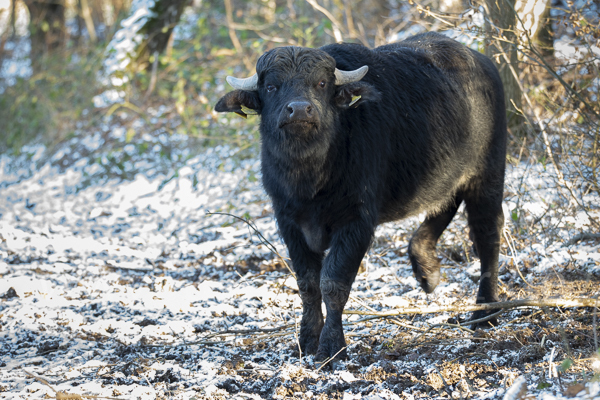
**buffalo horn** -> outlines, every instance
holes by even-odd
[[[252,76],[244,79],[236,78],[231,76],[227,76],[226,80],[234,89],[250,91],[254,91],[258,90],[257,82],[258,84],[258,77],[256,73]]]
[[[359,81],[365,76],[368,71],[368,66],[365,65],[355,70],[351,71],[343,71],[336,68],[335,71],[335,85],[341,85],[345,84]]]

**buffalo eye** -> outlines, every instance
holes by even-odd
[[[323,80],[319,82],[318,86],[321,88],[325,88],[326,84],[326,82],[327,81]]]
[[[275,86],[271,84],[267,84],[266,87],[267,92],[272,92],[276,90],[276,87]]]

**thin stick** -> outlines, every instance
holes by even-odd
[[[444,384],[444,391],[446,391],[452,398],[452,393],[450,392],[448,388],[448,384],[443,376],[440,372],[438,368],[434,365],[433,367],[436,372],[441,379],[443,384]]]
[[[406,307],[395,311],[381,312],[367,312],[355,310],[348,310],[344,311],[345,314],[372,315],[386,317],[409,314],[421,314],[451,312],[463,312],[482,311],[504,309],[511,309],[521,307],[595,307],[596,303],[596,299],[592,298],[580,298],[571,300],[561,299],[555,299],[537,300],[527,299],[511,301],[469,305],[445,306],[413,307]]]
[[[299,354],[299,359],[301,365],[302,363],[302,351],[301,346],[299,340],[299,335],[297,321],[295,310],[296,301],[294,298],[292,313],[294,317],[294,324],[295,328],[294,333],[298,348]]]
[[[594,308],[593,322],[594,342],[596,351],[597,350],[599,349],[598,346],[597,327],[597,303]],[[598,300],[596,296],[596,304]]]
[[[56,393],[58,392],[44,379],[40,377],[35,375],[24,369],[23,369],[26,374],[33,378],[37,381],[47,386],[51,389]]]
[[[306,0],[314,9],[324,14],[332,23],[332,27],[334,32],[334,36],[337,42],[341,42],[343,40],[342,31],[342,26],[340,22],[325,8],[320,5],[316,0]]]
[[[226,18],[229,36],[235,48],[237,53],[242,57],[242,60],[248,71],[252,71],[254,67],[250,61],[246,57],[242,46],[238,38],[234,27],[233,26],[234,23],[233,18],[233,9],[232,5],[231,0],[226,0],[224,1],[226,12]]]
[[[254,226],[252,222],[245,219],[229,213],[219,212],[208,212],[207,215],[222,215],[231,217],[247,224],[257,235],[261,241],[265,246],[281,260],[293,277],[296,278],[295,274],[285,260],[279,253],[274,245],[267,240],[258,229]]]
[[[521,278],[529,287],[534,289],[535,287],[530,284],[525,278],[518,267],[517,262],[516,253],[512,236],[510,234],[508,227],[504,226],[506,227],[502,229],[502,232],[505,238],[507,245],[512,253],[512,257],[515,268]]]
[[[335,357],[348,347],[346,346],[344,346],[332,357],[326,359],[322,364],[315,372],[317,373],[330,362],[335,359]]]

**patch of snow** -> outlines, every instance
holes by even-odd
[[[64,168],[56,165],[62,159],[74,157],[76,150],[65,146],[46,164],[36,167],[14,157],[0,156],[0,296],[13,288],[18,297],[0,299],[0,384],[7,388],[7,398],[55,396],[52,390],[27,376],[24,370],[49,379],[54,389],[106,397],[153,398],[174,392],[173,398],[232,396],[226,387],[242,389],[231,369],[264,376],[264,382],[286,383],[320,378],[309,390],[319,394],[331,389],[330,383],[357,384],[360,374],[375,371],[375,364],[352,371],[315,372],[313,358],[291,356],[295,341],[295,326],[300,323],[301,309],[297,284],[251,227],[223,213],[250,216],[256,229],[286,258],[287,252],[279,237],[268,199],[260,183],[260,163],[257,156],[237,160],[237,149],[222,145],[199,152],[178,150],[171,157],[181,157],[177,165],[163,170],[160,154],[183,137],[147,134],[143,139],[148,145],[144,168],[132,161],[122,167],[132,173],[127,179],[102,175],[117,165],[122,154],[135,154],[138,148],[132,141],[115,157],[106,152],[97,161],[81,159]],[[387,310],[410,306],[474,302],[480,266],[478,259],[459,263],[443,259],[443,280],[433,294],[425,294],[414,277],[406,254],[408,237],[420,222],[418,217],[380,226],[375,233],[375,243],[365,259],[366,272],[358,275],[347,308]],[[525,221],[546,214],[567,240],[579,229],[587,229],[588,220],[578,214],[561,215],[555,186],[539,175],[552,176],[541,164],[508,166],[507,175],[508,209],[517,210]],[[590,270],[600,263],[598,244],[581,242],[567,248],[560,242],[540,241],[516,250],[515,263],[532,262],[528,274],[546,274],[570,262]],[[344,316],[350,353],[374,336],[390,342],[397,340],[393,326],[382,321],[359,322],[361,315]],[[125,143],[126,130],[105,128],[104,134],[91,133],[81,146],[90,151],[102,150],[104,136]],[[467,239],[465,216],[460,214],[440,240],[441,249]],[[401,398],[384,386],[373,385],[368,395],[346,392],[344,396],[362,399],[394,399]],[[281,336],[245,336],[235,331],[290,326]],[[450,313],[423,317],[413,325],[424,328],[449,320]],[[400,371],[419,365],[424,370],[423,360],[399,359],[390,362]],[[459,343],[445,347],[450,355],[475,343],[467,333]],[[505,247],[500,262],[510,278],[512,253]],[[504,396],[505,387],[472,395],[476,399]],[[26,150],[37,160],[43,160],[43,149],[32,147]],[[490,362],[506,362],[507,354],[489,354]],[[598,385],[588,384],[589,393],[599,394]],[[264,398],[253,392],[245,397]],[[517,222],[508,219],[507,230]],[[242,358],[245,366],[235,365]]]

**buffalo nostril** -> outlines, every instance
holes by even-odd
[[[290,116],[292,116],[294,113],[294,109],[292,105],[288,105],[287,108],[287,110]]]
[[[307,105],[305,111],[306,109],[306,114],[310,116],[312,113],[313,108],[312,107],[311,105]]]

